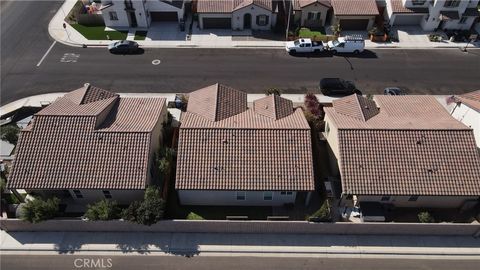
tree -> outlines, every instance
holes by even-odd
[[[311,221],[318,222],[326,222],[331,221],[330,209],[328,201],[329,200],[325,200],[319,210],[318,210],[313,214],[309,217],[310,222]]]
[[[104,199],[92,205],[88,205],[84,216],[88,219],[93,221],[98,220],[109,220],[116,219],[120,217],[120,209],[118,206],[116,201]]]
[[[165,209],[165,201],[161,198],[161,194],[159,189],[155,187],[148,187],[145,192],[143,201],[139,202],[135,201],[126,209],[122,213],[122,218],[129,221],[149,226],[156,223],[162,219],[164,215]]]
[[[170,163],[167,158],[162,158],[161,160],[160,158],[159,165],[159,169],[160,173],[165,174],[167,174],[169,171],[170,167]]]
[[[3,193],[6,189],[6,181],[2,175],[0,175],[0,194],[4,194]]]
[[[37,223],[55,217],[59,210],[59,205],[60,199],[54,197],[46,200],[46,201],[40,198],[36,198],[27,202],[21,210],[21,219],[33,223]]]
[[[1,140],[3,140],[15,145],[17,143],[18,139],[18,134],[20,130],[20,128],[15,124],[12,124],[10,125],[1,126],[0,129],[0,136]]]
[[[427,211],[423,211],[418,214],[418,218],[421,223],[434,223],[435,221],[435,220],[431,214]]]
[[[337,37],[339,36],[341,32],[341,28],[339,22],[334,23],[336,24],[331,25],[331,30],[336,38]]]

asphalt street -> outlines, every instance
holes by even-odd
[[[111,269],[115,270],[146,269],[160,269],[164,270],[173,269],[180,270],[189,269],[204,270],[227,269],[231,270],[258,269],[266,270],[314,269],[333,269],[338,270],[345,269],[352,270],[381,269],[396,270],[405,269],[440,270],[463,269],[461,270],[478,269],[478,261],[472,260],[457,260],[407,259],[380,259],[336,258],[285,258],[263,257],[221,257],[199,256],[194,257],[172,256],[151,256],[135,255],[111,256],[45,255],[2,255],[1,268],[10,270],[41,269],[57,270],[74,269]]]
[[[112,55],[104,48],[84,48],[70,47],[53,41],[48,35],[47,27],[49,20],[60,6],[62,2],[30,1],[9,2],[1,1],[1,101],[2,105],[27,96],[51,92],[68,91],[78,88],[86,82],[119,92],[188,92],[213,83],[220,82],[253,93],[262,93],[266,88],[276,87],[287,93],[303,93],[307,91],[316,91],[319,80],[324,77],[339,77],[354,81],[364,94],[380,93],[385,86],[397,86],[405,88],[410,94],[456,94],[480,89],[480,50],[471,50],[468,54],[456,49],[418,50],[382,49],[367,52],[360,56],[334,56],[326,54],[307,57],[289,56],[284,50],[258,49],[193,49],[189,48],[167,49],[145,49],[143,53],[135,55]],[[161,60],[159,65],[152,64],[152,60]],[[17,21],[21,16],[22,22]]]

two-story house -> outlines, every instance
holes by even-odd
[[[479,16],[478,5],[480,0],[387,0],[387,14],[389,18],[390,25],[395,26],[417,25],[422,27],[426,31],[431,31],[439,29],[446,30],[469,30]]]

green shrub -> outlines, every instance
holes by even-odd
[[[122,218],[126,220],[140,224],[147,225],[151,225],[156,223],[162,219],[164,215],[165,209],[165,201],[161,198],[161,194],[159,189],[154,187],[148,187],[145,192],[143,201],[139,202],[134,202],[126,209],[122,213]]]
[[[205,219],[201,216],[193,212],[191,212],[187,215],[186,219],[189,220],[203,220]]]
[[[331,221],[331,214],[329,205],[328,200],[325,200],[319,210],[318,210],[313,214],[311,215],[309,219],[310,221],[321,222],[326,222]]]
[[[431,214],[427,211],[423,211],[418,214],[418,218],[420,223],[434,223],[435,221],[435,220]]]
[[[15,145],[17,143],[18,139],[18,135],[20,131],[20,128],[15,124],[8,124],[10,125],[5,125],[0,127],[0,136],[1,140],[3,140]]]
[[[116,201],[104,199],[92,205],[88,205],[84,216],[88,219],[93,221],[98,220],[107,220],[118,219],[120,216],[120,209],[118,206]]]
[[[46,200],[46,201],[40,198],[36,198],[27,202],[21,210],[21,219],[28,222],[33,223],[37,223],[55,217],[59,210],[59,204],[60,200],[55,197],[51,198]]]
[[[6,189],[6,179],[4,179],[4,178],[1,174],[0,176],[0,193],[2,193],[3,195],[3,193]]]

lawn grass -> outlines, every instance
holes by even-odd
[[[147,33],[147,31],[136,31],[135,34],[134,40],[145,40]]]
[[[325,35],[325,31],[323,30],[317,31],[313,31],[308,28],[301,28],[299,31],[299,37],[303,38],[307,38],[320,37]]]
[[[107,35],[108,35],[110,40],[125,40],[127,37],[128,32],[124,31],[105,31],[105,26],[86,26],[78,24],[72,24],[71,26],[84,36],[86,39],[91,40],[108,40]]]

